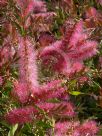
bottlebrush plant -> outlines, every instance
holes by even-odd
[[[102,131],[101,127],[102,125],[102,69],[101,58],[102,56],[101,37],[102,17],[100,10],[101,6],[101,1],[69,0],[48,0],[44,1],[38,0],[4,0],[0,1],[1,13],[1,21],[0,60],[0,109],[1,107],[0,116],[0,135],[17,136],[89,136],[102,136]]]

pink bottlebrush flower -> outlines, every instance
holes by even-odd
[[[7,0],[0,0],[0,7],[3,6],[7,5]]]
[[[44,47],[49,45],[49,44],[53,43],[55,39],[54,36],[47,32],[44,32],[40,34],[39,41],[41,47]]]
[[[82,63],[82,61],[87,59],[95,55],[96,55],[97,51],[97,42],[93,41],[91,41],[87,40],[87,41],[83,43],[79,43],[78,47],[72,51],[68,53],[68,57],[74,61],[81,61]]]
[[[78,79],[79,84],[82,84],[88,81],[89,80],[88,76],[83,76]]]
[[[34,0],[34,4],[33,2],[34,7],[34,11],[35,13],[46,12],[47,11],[45,2],[43,1]]]
[[[55,129],[54,127],[55,131],[55,136],[62,136],[66,135],[68,130],[69,124],[69,122],[59,122],[55,124]]]
[[[78,72],[79,72],[84,69],[84,67],[83,63],[79,61],[80,62],[75,61],[77,62],[70,62],[70,64],[68,68],[63,69],[63,74],[69,76],[70,76]]]
[[[62,80],[54,80],[52,81],[47,83],[41,86],[42,89],[47,90],[57,89],[57,88],[61,87]]]
[[[27,67],[27,77],[26,77],[29,84],[31,90],[33,91],[34,88],[34,92],[39,91],[37,89],[39,85],[38,80],[38,74],[36,60],[36,54],[34,50],[34,48],[30,41],[28,40],[26,40],[26,49],[28,50],[26,50],[28,62]]]
[[[68,41],[66,35],[64,41],[67,46],[67,44],[69,45],[67,49],[68,54],[67,52],[68,57],[71,62],[75,61],[79,61],[77,62],[81,61],[81,62],[86,59],[91,57],[97,53],[97,42],[89,40],[87,40],[88,36],[87,33],[84,32],[83,25],[83,21],[81,20],[73,26],[72,31],[74,28],[74,32],[73,30],[70,36],[70,39],[68,35],[68,38],[69,39]]]
[[[90,136],[96,136],[97,131],[98,133],[98,128],[96,122],[94,121],[88,121],[86,122],[85,122],[76,129],[73,135],[76,136],[75,133],[80,134],[77,136],[87,136],[85,135]]]
[[[16,123],[22,124],[27,122],[31,122],[34,118],[36,116],[34,116],[37,112],[37,110],[33,109],[35,108],[30,106],[28,107],[16,109],[14,109],[8,113],[7,114],[5,117],[6,120],[11,124],[18,124]]]
[[[97,51],[97,42],[93,41],[91,41],[87,40],[82,46],[80,46],[79,52],[79,56],[76,57],[78,58],[79,57],[80,60],[84,60],[89,58],[95,55],[96,55]]]
[[[55,116],[53,115],[57,116],[55,115],[59,116],[63,116],[62,117],[64,116],[69,117],[67,116],[72,117],[75,115],[74,108],[72,104],[68,102],[62,102],[60,103],[38,103],[37,106],[42,109],[46,112],[47,112],[49,116]]]
[[[18,54],[20,58],[19,61],[19,65],[20,81],[23,82],[27,82],[29,89],[32,93],[38,92],[38,89],[37,89],[39,85],[38,82],[37,66],[36,63],[36,52],[35,54],[34,48],[30,40],[30,39],[25,38],[21,37],[19,39],[19,47]]]
[[[44,2],[36,0],[16,0],[17,3],[20,7],[21,8],[23,17],[27,17],[30,13],[35,12],[35,13],[46,12],[46,6]]]
[[[68,18],[64,23],[62,27],[61,26],[61,31],[64,37],[64,42],[67,42],[68,43],[72,34],[74,31],[73,27],[75,27],[75,22],[72,18]]]
[[[26,53],[26,48],[25,50],[26,46],[24,40],[24,38],[19,38],[19,44],[18,51],[18,55],[20,58],[19,59],[19,63],[18,61],[19,65],[19,76],[20,82],[26,82],[26,78],[27,74],[26,76],[27,69],[27,65],[26,67],[27,62]]]
[[[64,136],[68,135],[75,136],[80,136],[78,135],[73,135],[73,130],[79,126],[80,124],[80,123],[76,121],[77,122],[74,121],[70,122],[67,121],[63,122],[57,122],[55,125],[55,136]]]
[[[34,7],[33,3],[34,4],[33,0],[30,0],[27,5],[28,6],[24,9],[23,14],[23,16],[26,17],[30,14],[32,13],[30,12],[33,12]],[[27,3],[27,2],[26,1],[26,3]]]
[[[28,2],[28,0],[15,0],[20,7],[21,8],[23,8],[27,6]]]
[[[46,64],[44,65],[49,66],[51,64],[53,70],[60,72],[64,73],[63,74],[67,73],[71,74],[69,73],[79,72],[83,67],[83,60],[85,60],[91,57],[97,53],[97,42],[89,40],[87,40],[88,36],[87,33],[84,32],[83,25],[83,21],[81,20],[72,27],[72,24],[74,23],[69,22],[70,26],[68,30],[65,31],[64,38],[62,40],[58,41],[57,41],[53,43],[47,47],[46,47],[41,51],[40,56],[42,60],[43,64]],[[67,30],[67,27],[66,28]]]
[[[61,86],[62,81],[60,80],[56,80],[52,81],[46,84],[40,86],[39,89],[40,89],[39,93],[37,93],[33,98],[33,94],[30,99],[32,100],[30,101],[33,101],[37,103],[40,102],[45,102],[46,100],[47,98],[47,100],[50,99],[56,98],[60,100],[67,100],[68,102],[69,98],[67,91],[66,93],[66,88]]]
[[[35,117],[37,118],[41,117],[40,112],[38,110],[31,106],[27,107],[21,108],[18,109],[15,109],[11,111],[7,114],[6,113],[5,119],[11,124],[15,124],[17,123],[22,124],[27,122],[31,122]],[[69,117],[67,116],[73,117],[75,115],[74,110],[74,109],[71,103],[66,103],[60,102],[62,103],[39,103],[35,105],[37,106],[46,112],[47,112],[48,116],[59,116],[63,117],[64,116]]]
[[[4,46],[1,50],[1,56],[3,59],[7,59],[8,60],[9,58],[10,60],[11,55],[10,51],[11,53],[10,46],[8,45],[6,46]],[[5,61],[6,61],[6,60],[5,60]]]
[[[11,42],[9,38],[10,37],[8,37],[4,39],[3,45],[0,49],[0,64],[1,66],[11,60],[13,55],[14,55],[12,48],[13,49],[12,47],[11,49]]]
[[[52,69],[57,71],[61,71],[63,68],[67,67],[68,63],[66,54],[60,49],[62,45],[62,41],[57,41],[53,43],[51,43],[53,44],[49,46],[44,48],[41,52],[40,54],[40,58],[41,58],[43,63],[46,65],[52,64],[51,65]]]
[[[46,54],[49,54],[50,52],[51,51],[56,50],[57,52],[58,48],[59,50],[62,43],[62,41],[57,41],[51,44],[51,45],[47,47],[42,50],[40,56],[42,56]]]
[[[55,125],[55,136],[63,136],[67,135],[74,136],[96,136],[97,131],[98,133],[98,129],[96,123],[97,122],[91,121],[83,123],[85,124],[80,125],[80,122],[76,121],[71,121],[73,122],[57,122]]]
[[[70,36],[69,47],[70,45],[73,49],[75,47],[82,35],[83,29],[83,21],[81,19],[75,26],[74,33],[73,31],[71,38]]]
[[[66,49],[69,50],[67,54],[68,54],[68,58],[73,61],[81,61],[81,62],[86,59],[91,57],[96,54],[97,50],[96,51],[97,43],[98,42],[92,41],[87,40],[88,36],[84,31],[83,26],[83,21],[81,20],[73,26],[74,31],[72,33],[70,37],[70,40],[67,41],[67,39],[66,35],[64,40],[66,43],[64,44],[69,44],[69,47]],[[69,37],[68,38],[69,40]]]
[[[46,6],[44,2],[35,0],[31,0],[27,6],[27,7],[24,12],[24,16],[26,16],[30,13],[32,12],[36,13],[45,12],[47,11]]]
[[[86,18],[92,18],[97,16],[97,10],[93,7],[89,7],[91,8],[87,9],[86,14]]]
[[[102,5],[102,0],[95,0],[101,5]]]
[[[93,7],[89,7],[86,11],[85,14],[85,19],[86,17],[85,22],[85,23],[88,29],[89,28],[95,28],[96,26],[101,24],[102,20],[102,16],[100,12]]]
[[[29,87],[28,89],[27,83],[23,83],[19,81],[20,82],[14,82],[14,87],[12,93],[13,96],[17,97],[20,102],[22,103],[26,103],[28,99],[29,94],[30,92],[29,91]]]
[[[57,98],[61,100],[64,99],[70,100],[69,99],[69,97],[66,91],[66,88],[64,87],[62,87],[61,83],[63,82],[60,80],[56,80],[52,81],[46,84],[41,86],[41,91],[43,95],[42,95],[41,97],[38,98],[41,98],[42,100],[42,96],[44,97],[45,101],[47,99]]]
[[[79,62],[75,62],[74,64],[73,62],[70,73],[80,72],[83,68],[83,64]]]

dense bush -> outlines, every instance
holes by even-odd
[[[0,0],[0,13],[1,17],[0,34],[1,37],[0,42],[0,136],[72,136],[102,136],[102,60],[102,43],[101,39],[102,35],[102,16],[101,12],[102,6],[102,0],[47,0],[43,1],[37,0]]]

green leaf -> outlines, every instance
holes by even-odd
[[[101,136],[102,134],[102,125],[100,125],[100,130],[99,128],[98,136]]]
[[[8,134],[8,136],[14,136],[14,134],[18,127],[18,124],[11,126],[11,128]]]
[[[77,91],[70,91],[69,93],[72,95],[77,96],[83,94],[84,94],[84,93]]]

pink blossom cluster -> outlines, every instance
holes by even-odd
[[[47,66],[48,65],[51,63],[51,66],[52,64],[54,70],[61,72],[65,74],[69,74],[71,73],[78,72],[83,69],[83,61],[93,56],[97,53],[97,42],[92,40],[88,40],[88,36],[87,33],[84,32],[84,23],[81,19],[80,21],[74,24],[74,26],[70,21],[67,25],[69,24],[68,29],[66,25],[66,29],[64,31],[64,35],[62,39],[58,41],[53,42],[53,43],[48,46],[44,48],[40,51],[40,57],[45,65]]]
[[[97,1],[101,6],[102,4],[102,0],[97,0]]]
[[[27,122],[31,122],[33,118],[35,113],[36,113],[36,110],[31,106],[28,107],[16,109],[14,109],[7,114],[5,118],[6,118],[6,119],[10,124],[14,124],[18,123],[22,124]]]
[[[20,22],[20,25],[23,25],[25,29],[28,29],[31,25],[32,24],[33,24],[32,29],[35,24],[33,23],[37,22],[38,24],[37,23],[37,28],[35,29],[39,29],[40,32],[41,30],[40,31],[41,27],[41,26],[38,25],[43,25],[42,21],[43,23],[43,21],[47,23],[51,23],[52,21],[51,22],[52,18],[56,15],[55,14],[54,12],[47,12],[47,10],[46,5],[44,1],[36,0],[15,0],[17,5],[20,7],[20,11],[22,12],[18,13],[20,16],[22,20],[26,20],[24,22]],[[39,26],[40,28],[38,28]]]
[[[30,39],[26,37],[19,37],[19,45],[18,49],[19,61],[19,80],[15,82],[14,83],[14,87],[12,92],[13,98],[17,98],[22,104],[27,104],[29,103],[31,105],[36,104],[36,106],[37,106],[43,110],[51,117],[56,115],[63,116],[67,117],[65,116],[73,117],[75,114],[74,110],[74,106],[69,102],[69,98],[67,93],[64,87],[62,87],[62,81],[60,80],[55,80],[49,83],[42,85],[39,84],[38,80],[38,76],[36,60],[36,53],[34,49],[34,47]],[[24,107],[24,108],[20,109],[15,109],[9,112],[6,116],[7,119],[11,124],[20,123],[20,122],[17,118],[18,118],[19,115],[17,115],[18,113],[20,114],[21,118],[21,123],[23,123],[31,121],[31,119],[28,114],[26,115],[25,112],[25,108],[30,108],[28,107]],[[52,103],[46,101],[54,98],[58,98],[60,102],[58,103]],[[39,115],[39,111],[38,111],[32,106],[28,112],[30,112],[33,108],[33,111],[32,111],[35,116],[36,115]],[[24,116],[29,116],[26,118],[23,119],[25,120],[22,120],[23,117]],[[33,112],[35,110],[36,112]],[[58,112],[57,110],[58,108]],[[33,121],[33,118],[32,119]]]
[[[46,12],[46,6],[44,2],[36,0],[16,0],[17,3],[20,7],[22,11],[22,15],[25,17],[26,17],[32,12],[38,13],[41,12]]]
[[[0,7],[5,6],[7,4],[7,0],[0,0]]]
[[[29,84],[29,90],[32,90],[36,92],[38,87],[38,80],[37,73],[36,58],[36,53],[34,52],[34,48],[30,40],[29,39],[20,37],[19,40],[18,54],[20,58],[19,61],[19,78],[20,82],[21,82]]]
[[[87,121],[82,124],[81,125],[79,121],[74,122],[76,121],[70,122],[60,122],[56,123],[55,128],[55,136],[68,136],[66,135],[71,136],[96,136],[96,134],[98,130],[98,128],[96,122],[92,120],[88,120],[90,121]]]
[[[10,37],[6,37],[8,38],[5,38],[3,45],[0,49],[0,67],[1,67],[5,64],[9,62],[7,61],[10,61],[13,55],[14,55],[12,51],[10,40]]]

